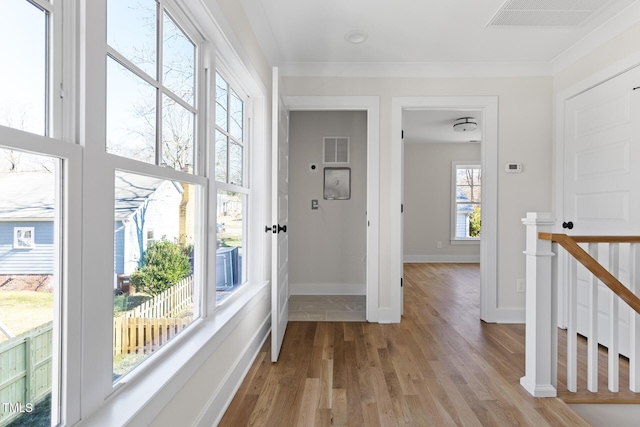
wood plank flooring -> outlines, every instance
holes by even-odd
[[[472,264],[405,264],[405,313],[400,324],[374,324],[355,322],[289,322],[279,362],[270,363],[270,339],[262,348],[221,422],[221,426],[478,426],[577,426],[589,425],[558,399],[538,399],[531,397],[518,383],[524,372],[524,326],[485,324],[479,320],[479,267]]]

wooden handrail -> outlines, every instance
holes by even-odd
[[[547,233],[539,233],[538,238],[542,240],[547,240],[555,242],[559,244],[569,253],[625,302],[640,315],[640,299],[608,271],[596,260],[577,244],[580,243],[640,243],[640,236],[569,236],[565,234]]]

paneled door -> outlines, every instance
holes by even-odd
[[[640,88],[640,67],[636,67],[580,94],[565,102],[564,217],[560,219],[567,234],[580,235],[640,235]],[[612,292],[601,283],[592,288],[586,270],[579,265],[577,297],[578,301],[577,322],[578,333],[588,337],[592,334],[589,327],[588,308],[590,297],[598,306],[598,318],[597,337],[599,343],[608,346],[610,341],[608,325],[609,301]],[[621,321],[619,333],[621,354],[628,355],[628,331],[629,308],[621,302],[619,313]],[[621,249],[620,258],[622,262],[618,279],[628,286],[629,271],[624,262],[628,257],[628,252]],[[603,246],[599,251],[599,260],[604,265],[608,265],[608,254]]]
[[[272,349],[271,360],[276,363],[281,348],[288,321],[288,302],[290,293],[288,279],[289,268],[288,259],[288,235],[287,228],[289,220],[288,215],[289,143],[289,112],[284,103],[284,98],[281,93],[281,86],[277,67],[273,67],[272,97],[272,224],[267,231],[272,232],[272,276],[271,280],[272,292]]]

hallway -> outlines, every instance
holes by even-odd
[[[404,264],[405,312],[401,324],[374,324],[354,322],[289,322],[279,360],[275,365],[269,361],[270,339],[265,343],[220,424],[226,426],[260,425],[267,426],[368,426],[523,425],[527,426],[588,425],[559,399],[534,399],[520,386],[519,381],[524,372],[524,325],[498,325],[479,321],[479,266],[475,264]]]

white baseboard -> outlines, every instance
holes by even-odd
[[[232,369],[228,372],[226,377],[222,384],[209,401],[206,408],[200,416],[196,424],[199,427],[205,427],[218,425],[220,421],[246,376],[264,343],[269,336],[271,325],[271,315],[269,314],[264,320],[262,324],[244,349],[241,355],[236,361]]]
[[[509,324],[525,324],[525,308],[496,308],[496,323]]]
[[[480,263],[480,255],[404,255],[403,261],[406,263]]]
[[[366,284],[339,284],[323,283],[319,284],[297,283],[290,283],[290,294],[293,295],[366,295]]]

